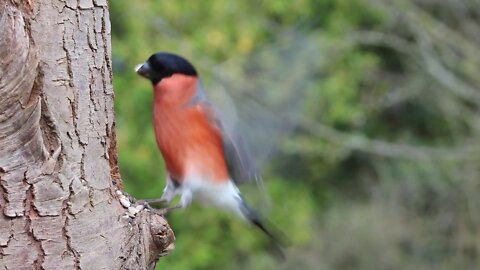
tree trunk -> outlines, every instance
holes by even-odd
[[[155,213],[128,205],[126,198],[117,191],[121,186],[120,176],[118,172],[114,124],[109,15],[106,0],[24,0],[0,0],[0,210],[0,269],[152,269],[157,259],[171,247],[174,239],[173,233],[164,219]]]

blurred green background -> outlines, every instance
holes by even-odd
[[[215,1],[138,1],[110,0],[114,73],[115,104],[121,172],[126,191],[138,198],[158,198],[165,184],[162,160],[155,142],[151,121],[152,93],[150,83],[134,74],[133,67],[157,51],[175,52],[191,60],[205,79],[206,87],[216,82],[213,67],[218,66],[238,86],[259,82],[260,72],[252,72],[249,60],[270,51],[269,57],[285,62],[262,62],[262,68],[274,72],[265,74],[266,85],[277,86],[294,73],[307,84],[298,86],[303,99],[297,128],[290,135],[281,137],[274,155],[265,163],[263,174],[273,206],[267,213],[270,220],[287,235],[291,242],[287,262],[279,263],[265,251],[266,241],[261,233],[230,215],[195,205],[169,214],[168,219],[177,237],[175,250],[158,262],[158,269],[477,269],[480,262],[480,180],[478,141],[480,137],[480,3],[476,1],[383,0]],[[275,53],[287,32],[309,48],[287,53],[296,60]]]

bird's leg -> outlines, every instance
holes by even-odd
[[[180,201],[179,203],[175,205],[164,209],[166,214],[172,210],[180,208],[184,208],[190,204],[192,200],[193,195],[191,191],[189,190],[184,190],[181,195]]]
[[[164,199],[160,198],[157,198],[153,199],[144,199],[140,201],[143,202],[150,204],[159,204],[168,203],[168,201]]]
[[[160,199],[157,199],[158,202],[166,202],[167,204],[171,202],[171,201],[174,197],[176,193],[176,191],[175,193],[176,188],[172,180],[171,180],[169,176],[167,179],[167,184]]]
[[[184,208],[190,204],[193,196],[192,191],[188,190],[184,190],[181,195],[180,201],[179,204],[177,204],[178,207],[176,208]]]
[[[146,199],[140,201],[146,205],[151,204],[161,204],[166,203],[164,204],[169,204],[174,197],[176,193],[176,188],[170,177],[167,177],[167,184],[164,189],[162,196],[160,198],[150,199]]]

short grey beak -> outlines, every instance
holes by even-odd
[[[149,65],[146,61],[144,64],[140,64],[135,67],[135,69],[136,73],[145,78],[150,79],[150,76],[151,70]]]

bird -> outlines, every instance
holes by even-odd
[[[178,204],[167,209],[185,208],[194,200],[220,208],[230,212],[260,229],[270,240],[272,249],[280,258],[284,258],[284,244],[280,239],[278,231],[276,231],[248,205],[236,185],[252,178],[259,178],[259,173],[247,145],[238,131],[229,127],[221,113],[208,99],[202,88],[202,84],[196,69],[188,60],[179,55],[167,52],[159,52],[152,55],[142,64],[136,65],[135,70],[137,74],[149,80],[153,87],[153,125],[157,144],[163,158],[167,172],[166,179],[166,185],[160,199],[149,201],[170,203],[175,196],[179,195],[180,199]]]

